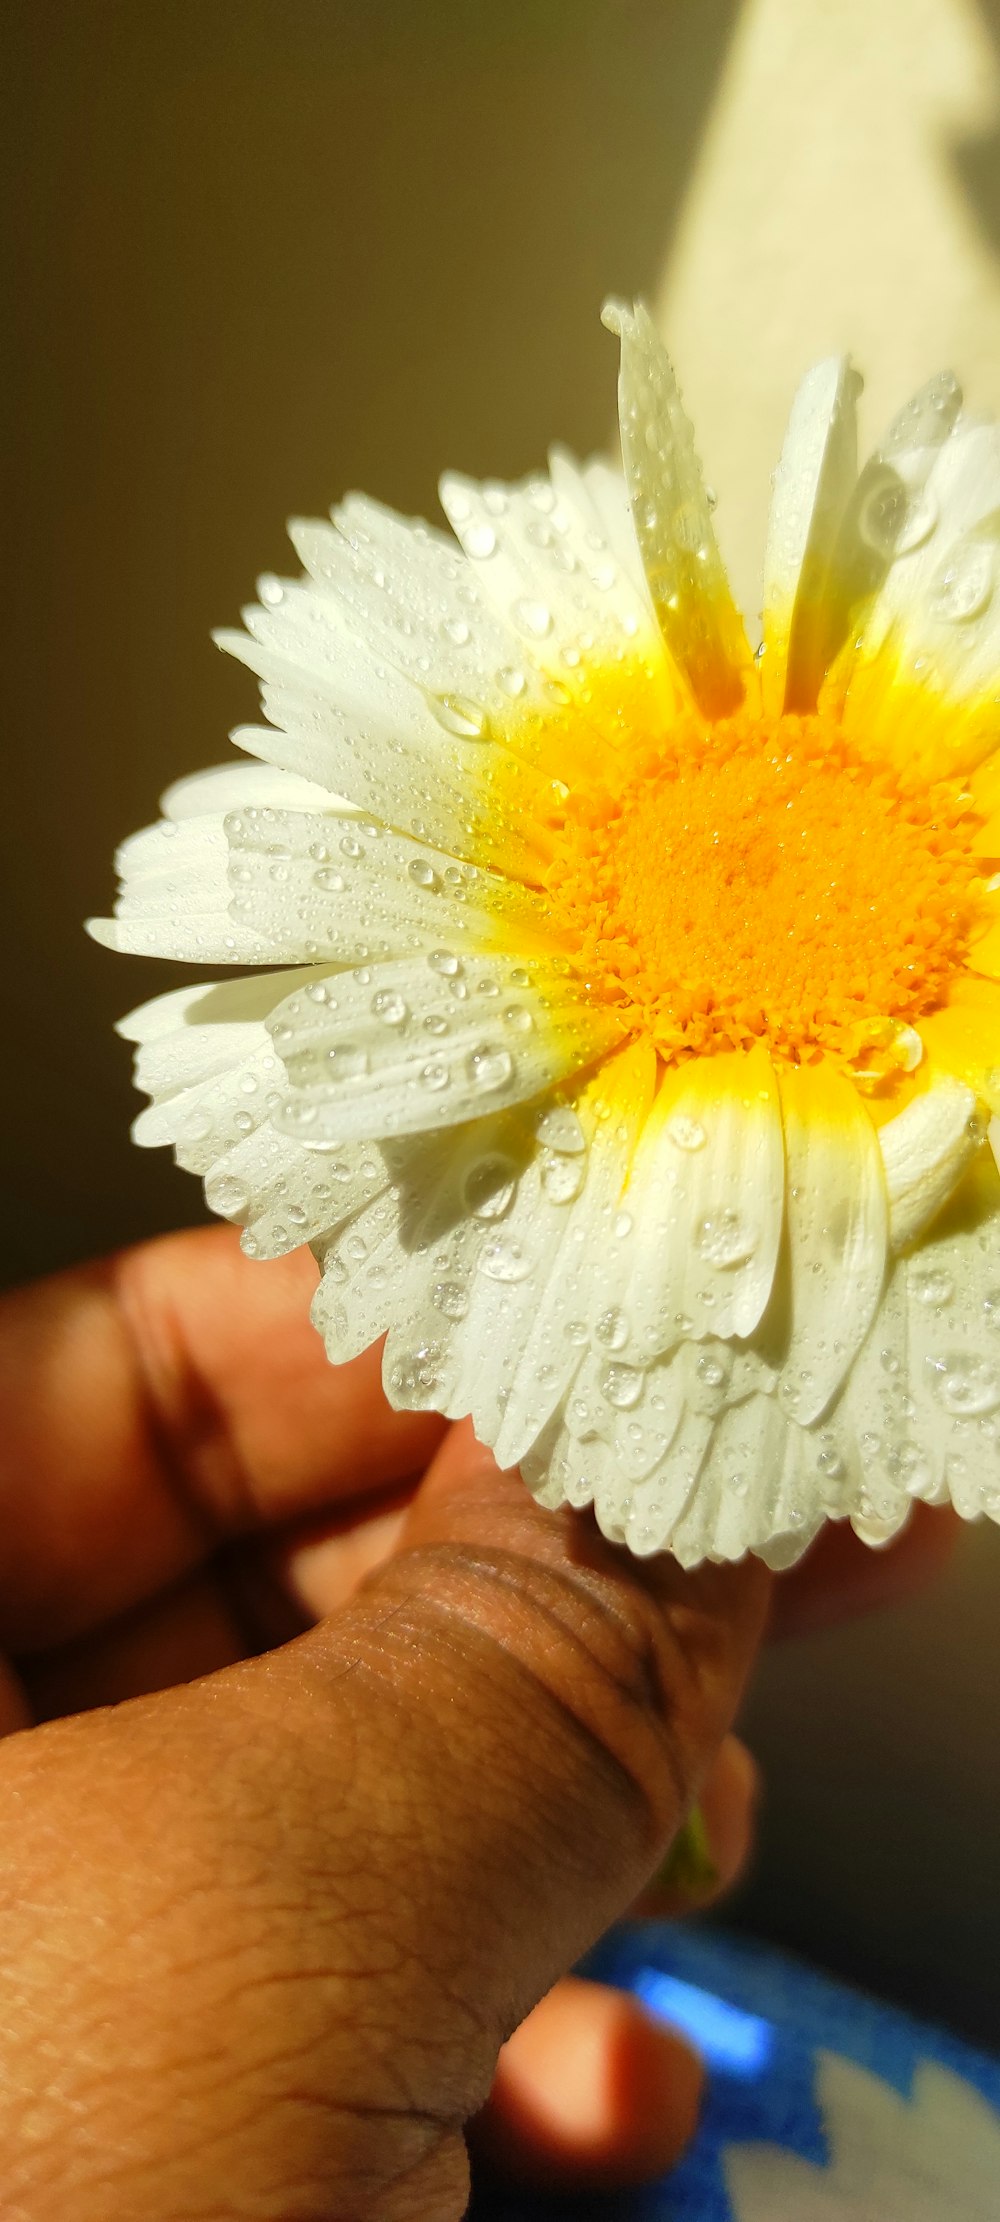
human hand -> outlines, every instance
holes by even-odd
[[[753,1764],[726,1732],[769,1606],[769,1579],[757,1563],[683,1575],[669,1559],[640,1564],[611,1549],[580,1516],[546,1514],[457,1427],[385,1407],[373,1354],[334,1372],[307,1323],[308,1258],[249,1267],[227,1230],[175,1237],[9,1297],[0,1306],[0,1649],[0,1871],[4,2010],[0,2020],[0,2175],[9,2222],[177,2222],[178,2216],[458,2222],[467,2198],[466,2124],[524,2172],[621,2177],[666,2166],[693,2125],[697,2064],[632,2001],[558,1978],[649,1882],[693,1796],[700,1795],[721,1880],[740,1864],[751,1826]],[[835,1530],[775,1591],[784,1625],[907,1585],[938,1555],[947,1524],[922,1516],[890,1554],[872,1556]]]

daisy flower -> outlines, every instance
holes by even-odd
[[[775,481],[764,572],[762,649],[754,656],[726,580],[705,487],[671,369],[647,314],[611,305],[604,320],[620,336],[623,472],[554,452],[547,473],[513,486],[446,476],[441,499],[455,538],[353,495],[326,521],[291,525],[302,577],[262,579],[245,627],[220,641],[260,675],[266,724],[233,735],[252,761],[184,779],[165,796],[163,820],[124,845],[116,920],[92,928],[111,947],[259,971],[160,997],[124,1022],[150,1102],[135,1138],[170,1145],[261,1259],[309,1242],[323,1270],[313,1313],[335,1362],[385,1336],[384,1380],[393,1404],[472,1416],[480,1437],[548,1504],[592,1505],[604,1533],[639,1553],[790,1563],[830,1517],[877,1544],[899,1530],[915,1498],[996,1516],[1000,1510],[1000,1242],[989,1116],[1000,1109],[1000,433],[964,413],[955,380],[939,376],[908,405],[858,472],[855,373],[844,359],[819,363],[798,392]]]

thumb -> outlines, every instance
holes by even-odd
[[[102,2222],[108,2212],[166,2222],[183,2210],[262,2218],[337,2216],[339,2222],[460,2222],[469,2188],[462,2129],[486,2098],[501,2044],[554,1981],[634,1897],[663,1853],[731,1719],[765,1614],[768,1576],[755,1564],[683,1573],[672,1561],[632,1562],[577,1515],[544,1513],[459,1427],[448,1436],[415,1499],[398,1552],[336,1616],[281,1650],[182,1688],[10,1737],[0,1747],[0,1904],[5,2012],[0,2038],[0,2177],[29,2222]]]
[[[394,1718],[407,1721],[407,1759],[422,1787],[411,1814],[416,1863],[410,1877],[410,1912],[427,1955],[435,1941],[446,1959],[454,1956],[457,1906],[462,1908],[460,1956],[448,1975],[499,2040],[626,1907],[659,1865],[732,1721],[766,1617],[771,1579],[759,1561],[685,1572],[668,1556],[641,1561],[605,1541],[589,1517],[541,1509],[515,1473],[502,1474],[465,1424],[452,1430],[424,1479],[394,1557],[364,1587],[346,1618],[352,1642],[369,1641],[391,1687]]]

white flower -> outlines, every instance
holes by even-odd
[[[257,1257],[309,1241],[323,1268],[314,1314],[334,1360],[386,1334],[385,1383],[393,1402],[463,1414],[548,1505],[593,1503],[601,1528],[636,1551],[790,1562],[829,1516],[883,1542],[920,1497],[974,1515],[1000,1508],[1000,1256],[997,1173],[983,1135],[1000,1098],[1000,768],[999,433],[963,415],[954,380],[939,377],[908,406],[859,476],[855,456],[856,376],[842,360],[819,364],[799,390],[777,476],[765,566],[763,657],[752,656],[719,559],[707,495],[668,363],[644,311],[610,310],[620,338],[623,475],[555,453],[548,474],[513,487],[446,477],[441,497],[459,542],[353,496],[325,523],[291,526],[304,577],[262,580],[246,628],[222,641],[260,674],[267,725],[234,736],[256,762],[204,773],[169,791],[164,821],[125,844],[117,919],[94,930],[115,948],[274,971],[160,998],[125,1022],[152,1105],[136,1123],[139,1142],[169,1142]]]
[[[822,2168],[771,2145],[732,2147],[725,2155],[725,2175],[736,2222],[943,2222],[995,2222],[1000,2166],[1000,2116],[971,2085],[933,2062],[921,2063],[914,2076],[912,2099],[905,2100],[880,2078],[836,2055],[819,2054],[816,2090],[831,2149],[830,2166]]]

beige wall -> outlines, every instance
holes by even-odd
[[[112,842],[148,817],[166,780],[223,754],[225,731],[251,709],[250,682],[208,645],[209,626],[232,618],[258,569],[283,565],[283,519],[360,484],[405,508],[429,509],[442,463],[513,474],[536,462],[554,436],[585,450],[604,443],[611,421],[615,353],[596,316],[605,290],[644,290],[673,337],[741,585],[752,602],[763,499],[791,379],[815,348],[850,342],[869,367],[875,419],[904,383],[953,353],[980,396],[1000,402],[996,16],[982,0],[751,0],[721,0],[168,0],[13,0],[3,68],[9,437],[6,446],[4,939],[10,1043],[4,1101],[2,1268],[11,1279],[198,1214],[196,1185],[126,1140],[133,1102],[112,1016],[180,973],[112,958],[83,942],[79,919],[109,901]],[[937,1599],[775,1657],[760,1679],[750,1721],[771,1776],[762,1861],[744,1912],[828,1958],[1000,2030],[983,1920],[996,1947],[998,1540],[973,1536]]]

